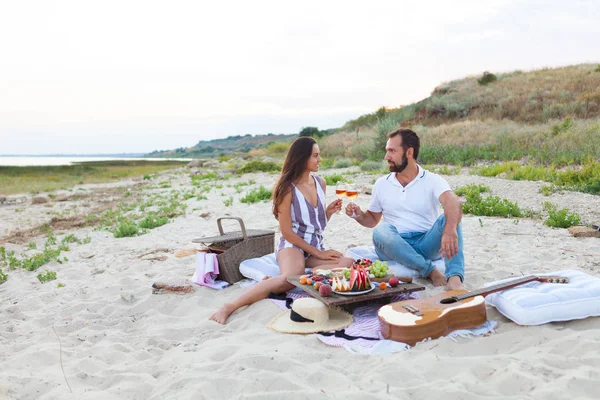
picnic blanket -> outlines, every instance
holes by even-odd
[[[334,347],[341,347],[354,354],[363,354],[380,355],[409,350],[412,347],[407,344],[385,339],[380,332],[379,319],[377,313],[382,304],[371,303],[357,306],[352,311],[354,322],[346,328],[333,332],[320,333],[316,334],[318,339],[325,344]],[[448,337],[454,340],[458,337],[467,337],[478,336],[493,333],[497,325],[495,321],[488,321],[477,328],[453,331]],[[294,299],[311,296],[302,291],[294,290],[287,293],[287,299],[271,298],[274,303],[283,310],[289,307]],[[392,297],[392,301],[398,301],[419,298],[415,292]]]

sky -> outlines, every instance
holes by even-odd
[[[399,107],[426,98],[439,83],[489,71],[497,73],[600,61],[600,0],[530,1],[505,0],[335,1],[254,1],[51,0],[0,0],[0,154],[84,154],[139,153],[193,146],[196,142],[235,135],[298,132],[307,125],[324,129],[340,127],[349,120],[382,107]]]

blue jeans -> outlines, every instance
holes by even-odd
[[[423,277],[427,277],[435,269],[431,261],[441,258],[440,250],[442,236],[446,221],[445,216],[441,215],[430,230],[425,232],[419,232],[399,233],[393,225],[386,223],[379,224],[373,231],[373,241],[377,255],[382,261],[393,260],[415,270]],[[445,273],[446,277],[459,276],[462,282],[464,278],[464,259],[462,229],[461,223],[457,229],[459,251],[450,259],[444,259],[446,269]]]

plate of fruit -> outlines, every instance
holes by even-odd
[[[340,271],[336,271],[335,275],[331,278],[331,286],[334,293],[342,295],[359,295],[367,293],[375,289],[375,285],[372,284],[369,275],[368,269],[360,265],[354,264],[349,268],[343,269]]]

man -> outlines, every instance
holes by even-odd
[[[448,290],[463,289],[464,271],[464,260],[461,224],[462,211],[460,202],[446,181],[438,175],[422,169],[417,163],[420,146],[420,140],[416,133],[409,129],[399,129],[389,134],[387,143],[385,159],[389,164],[390,174],[377,180],[374,186],[370,203],[367,211],[363,211],[355,203],[349,203],[346,208],[346,214],[355,218],[362,226],[374,228],[373,239],[376,251],[381,260],[393,260],[417,271],[423,277],[429,278],[435,286],[445,285]],[[438,259],[441,255],[444,259],[446,270],[445,276],[433,266],[432,260]],[[440,205],[443,205],[444,214],[438,217]],[[378,225],[383,215],[384,222]]]

